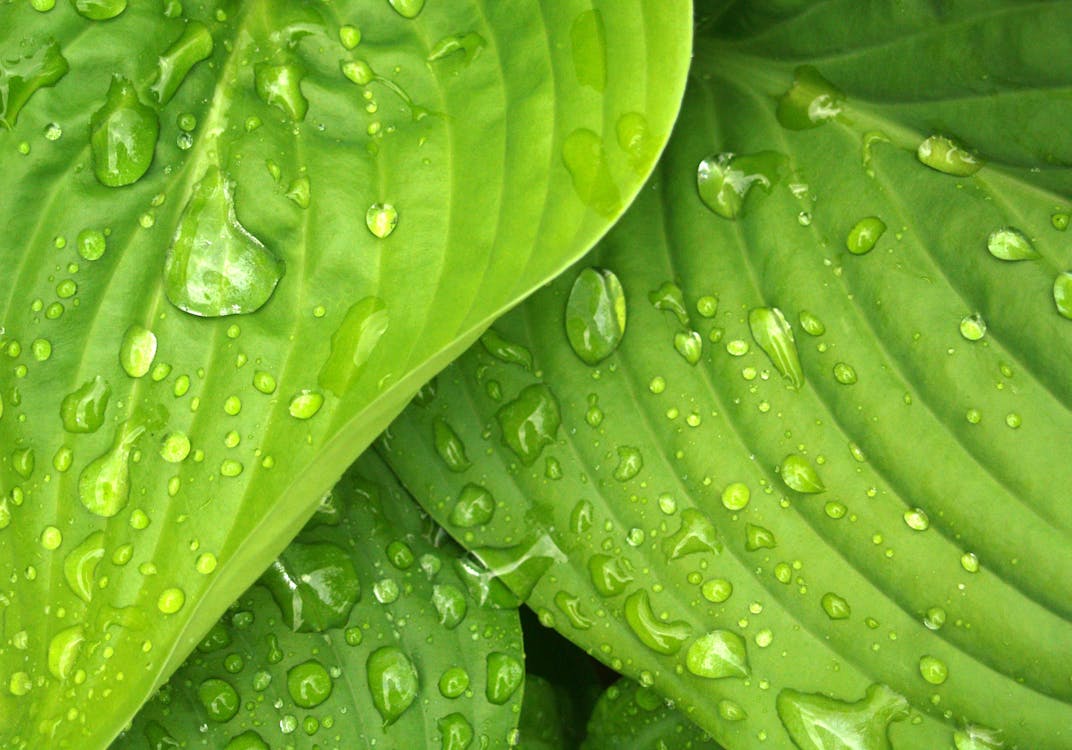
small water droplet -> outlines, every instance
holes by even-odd
[[[425,0],[389,0],[391,7],[401,16],[408,19],[415,19],[421,12],[425,4]]]
[[[165,614],[173,614],[181,610],[185,603],[185,593],[181,588],[173,587],[162,591],[158,598],[157,604],[159,611]]]
[[[774,549],[777,545],[777,541],[773,533],[768,528],[753,524],[746,524],[746,549],[749,551],[756,551],[760,549]]]
[[[132,378],[140,378],[148,373],[156,356],[157,346],[157,337],[150,331],[135,323],[127,329],[123,337],[119,354],[119,361],[124,371]]]
[[[857,373],[853,367],[847,363],[839,362],[833,366],[833,373],[836,381],[843,385],[852,385],[856,383],[858,379]]]
[[[797,390],[803,386],[805,379],[791,326],[779,308],[756,308],[749,312],[749,324],[752,337],[781,375],[788,381],[791,388]]]
[[[732,483],[725,488],[721,496],[721,500],[724,507],[730,510],[736,511],[744,509],[749,504],[750,498],[750,491],[747,485],[740,483]]]
[[[93,433],[102,426],[111,390],[109,386],[100,376],[96,376],[65,397],[61,403],[60,414],[64,429],[71,433]]]
[[[288,409],[291,416],[297,419],[305,420],[310,419],[317,414],[324,403],[324,398],[322,394],[312,391],[306,390],[302,390],[291,399]]]
[[[72,0],[75,8],[79,14],[90,20],[108,20],[116,17],[124,12],[127,6],[127,0]]]
[[[923,624],[930,630],[936,631],[941,629],[945,624],[947,617],[945,610],[939,607],[933,607],[927,610],[923,619]]]
[[[921,508],[912,508],[904,512],[903,518],[906,524],[912,529],[918,531],[924,531],[928,529],[930,525],[929,519],[926,513]]]
[[[935,170],[949,175],[965,177],[973,175],[983,167],[985,162],[981,159],[950,138],[939,135],[933,135],[924,140],[917,149],[917,156],[920,162]]]
[[[350,50],[354,49],[360,44],[362,36],[361,32],[358,27],[351,25],[342,25],[339,30],[339,36],[340,42],[346,50]]]
[[[919,665],[919,671],[924,680],[933,685],[941,685],[948,679],[948,669],[945,663],[936,657],[926,655],[920,658]]]
[[[467,671],[461,667],[450,667],[444,671],[439,680],[438,685],[440,692],[444,697],[453,699],[459,697],[469,688],[470,682],[470,677]]]
[[[850,231],[846,240],[846,247],[851,254],[862,255],[869,253],[875,246],[887,229],[886,225],[879,217],[870,216],[859,220]]]
[[[822,608],[828,617],[832,620],[841,620],[849,618],[851,614],[851,608],[847,601],[842,597],[832,592],[828,592],[822,596],[821,601]]]
[[[703,340],[700,334],[695,331],[684,331],[675,333],[673,342],[675,350],[691,365],[695,366],[700,360],[702,356],[703,344]]]
[[[1062,317],[1072,320],[1072,271],[1064,271],[1056,276],[1053,286],[1053,298],[1058,312]]]
[[[441,38],[432,48],[427,58],[428,61],[443,64],[449,64],[455,70],[466,67],[481,54],[487,44],[486,40],[480,34],[473,32],[462,33]]]
[[[238,694],[232,685],[223,679],[211,678],[203,681],[198,687],[198,697],[209,719],[219,723],[227,722],[236,715],[240,707],[240,700]]]
[[[798,492],[808,494],[815,494],[825,491],[825,487],[813,465],[803,456],[799,454],[788,454],[780,466],[780,476],[787,487]]]
[[[370,206],[366,214],[366,224],[370,232],[375,236],[382,239],[390,236],[398,226],[399,220],[399,214],[396,208],[390,203],[375,203]]]
[[[617,466],[614,471],[614,478],[621,482],[629,481],[637,476],[640,472],[644,465],[642,453],[639,449],[631,446],[619,446],[617,450],[618,460]]]
[[[106,251],[107,247],[106,235],[100,231],[91,229],[84,229],[78,235],[76,239],[76,246],[78,254],[84,259],[88,261],[94,261],[100,259]]]
[[[152,162],[159,133],[159,123],[155,110],[139,101],[133,82],[118,75],[112,79],[104,106],[92,115],[90,123],[92,149],[94,160],[94,172],[99,182],[107,187],[120,187],[136,183],[147,172]]]

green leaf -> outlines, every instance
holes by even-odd
[[[607,689],[600,698],[588,723],[588,734],[580,750],[721,750],[720,746],[708,737],[694,724],[657,694],[627,679],[622,679]]]
[[[488,570],[553,617],[559,631],[608,664],[663,693],[726,747],[819,749],[950,748],[976,737],[1000,738],[1003,746],[1059,750],[1072,742],[1072,608],[1064,582],[1072,576],[1072,467],[1063,448],[1072,429],[1072,328],[1054,304],[1053,279],[1072,265],[1064,220],[1072,200],[1072,150],[1061,134],[1072,119],[1072,78],[1049,62],[1072,55],[1069,38],[1051,31],[1072,24],[1072,6],[1064,5],[829,2],[744,4],[706,24],[684,109],[654,182],[594,255],[496,326],[498,336],[532,353],[531,374],[474,349],[438,379],[437,399],[406,411],[380,449],[430,512],[443,520],[462,483],[477,482],[498,502],[494,517],[481,528],[447,528],[487,563]],[[625,293],[629,325],[617,351],[594,367],[575,354],[567,336],[572,285],[587,266],[616,274]],[[535,388],[560,417],[537,450],[515,451],[496,418]],[[430,451],[431,419],[448,423],[474,462],[456,477]],[[937,134],[954,140],[981,165],[973,174],[920,160],[919,145]],[[1038,256],[1011,263],[988,252],[990,234],[1007,226],[1021,232]],[[712,154],[739,171],[720,204],[696,181]],[[714,633],[736,633],[746,647],[747,671],[705,669],[693,647],[743,663]],[[868,216],[888,226],[865,254],[845,239]],[[789,326],[762,326],[758,337],[751,313],[778,308]],[[808,125],[784,115],[809,89]],[[781,170],[735,158],[778,153]],[[803,377],[786,378],[791,342]]]
[[[492,319],[586,252],[636,194],[670,133],[691,52],[690,0],[553,0],[518,5],[475,2],[209,2],[84,0],[5,3],[0,8],[0,165],[3,224],[0,300],[0,554],[5,582],[0,657],[0,746],[103,746],[292,538],[348,465],[425,381],[479,336]],[[197,568],[205,553],[219,561],[210,573]],[[49,653],[62,653],[63,670],[49,670]],[[575,153],[576,139],[599,146]]]
[[[432,524],[381,462],[371,453],[357,462],[262,580],[239,598],[160,692],[139,712],[132,727],[113,744],[112,749],[165,747],[251,749],[299,744],[352,748],[395,747],[460,749],[468,746],[460,738],[488,737],[494,746],[504,746],[517,727],[522,691],[514,681],[508,694],[498,694],[496,681],[503,669],[520,669],[524,659],[518,610],[485,608],[469,596],[457,567],[464,553]],[[330,621],[298,620],[294,614],[328,610],[338,613]],[[285,574],[291,603],[281,608],[278,583]]]

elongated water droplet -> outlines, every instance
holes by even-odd
[[[756,185],[769,193],[773,185],[779,181],[788,161],[784,155],[771,151],[764,151],[749,155],[738,155],[728,152],[713,155],[700,162],[697,173],[697,188],[701,199],[708,208],[718,215],[728,219],[735,219],[744,211],[746,199]]]
[[[579,273],[572,287],[566,307],[565,322],[567,337],[573,350],[581,360],[590,365],[594,365],[611,355],[620,344],[626,330],[627,314],[625,295],[617,276],[610,270],[587,268]]]
[[[816,494],[825,491],[825,487],[813,465],[803,456],[799,454],[788,454],[781,464],[780,475],[786,486],[798,492],[809,494]]]
[[[617,448],[618,460],[618,464],[614,471],[614,478],[620,482],[624,482],[635,478],[639,473],[643,467],[643,457],[639,449],[631,446],[621,446]]]
[[[672,655],[678,652],[691,635],[693,628],[685,621],[663,621],[654,615],[647,591],[642,589],[636,591],[627,598],[624,605],[624,614],[628,625],[639,640],[651,650],[664,655]]]
[[[400,649],[394,646],[387,646],[378,649],[369,656],[366,665],[367,682],[374,705],[381,716],[386,727],[393,724],[409,707],[417,697],[419,685],[418,673],[414,665]]]
[[[158,59],[155,81],[150,88],[157,102],[166,105],[174,95],[192,68],[199,62],[211,56],[214,46],[213,39],[207,27],[203,23],[192,21],[186,24],[182,34]]]
[[[136,324],[128,328],[123,337],[119,354],[119,361],[124,371],[132,378],[140,378],[148,373],[156,356],[157,346],[157,337],[150,331]]]
[[[1005,227],[993,231],[987,238],[987,248],[991,255],[1001,260],[1012,261],[1032,260],[1041,257],[1025,234],[1018,229],[1011,227]]]
[[[316,660],[309,660],[290,669],[287,674],[287,686],[289,694],[296,705],[308,709],[316,707],[325,701],[331,694],[333,687],[332,679],[326,668]]]
[[[802,130],[816,127],[840,114],[845,97],[843,92],[827,80],[812,66],[800,66],[795,69],[793,83],[789,90],[779,98],[776,116],[782,126],[791,130]]]
[[[634,170],[642,174],[658,154],[658,142],[652,133],[647,120],[644,115],[636,112],[626,112],[618,120],[616,126],[616,134],[619,147],[626,153]]]
[[[311,183],[308,176],[302,176],[293,180],[288,187],[285,196],[301,209],[307,209],[311,204]]]
[[[308,111],[308,101],[302,93],[301,85],[305,73],[298,64],[290,63],[277,65],[264,63],[254,66],[254,80],[257,94],[267,105],[277,108],[294,121],[303,121]]]
[[[606,43],[606,34],[602,13],[598,10],[588,10],[579,14],[575,19],[571,28],[572,55],[575,74],[580,85],[589,87],[601,93],[605,90],[607,78]]]
[[[104,517],[112,517],[125,507],[129,500],[130,483],[129,470],[129,458],[134,443],[146,430],[145,420],[132,420],[125,422],[117,428],[114,443],[108,451],[87,465],[80,475],[78,489],[81,502],[92,514]]]
[[[345,626],[351,611],[361,596],[361,586],[352,560],[345,550],[333,544],[295,542],[286,548],[263,575],[261,581],[268,589],[283,615],[284,622],[295,632],[322,632],[330,628]]]
[[[885,232],[887,228],[886,224],[877,217],[871,216],[862,219],[856,223],[849,233],[846,240],[846,246],[849,252],[855,255],[863,255],[871,251]]]
[[[57,679],[66,681],[73,673],[75,664],[79,656],[84,638],[84,630],[82,625],[76,625],[65,629],[56,634],[50,641],[48,649],[48,667],[51,674]]]
[[[212,167],[205,174],[195,189],[185,209],[165,261],[165,287],[168,298],[179,309],[197,316],[212,317],[252,313],[264,305],[272,295],[284,271],[284,264],[238,221],[235,208],[233,183],[226,179],[218,168]]]
[[[69,587],[79,598],[88,603],[93,596],[95,571],[104,554],[104,532],[98,531],[91,534],[70,552],[65,559],[63,565],[65,581]]]
[[[127,4],[127,0],[72,0],[77,12],[86,18],[93,20],[108,20],[116,17],[125,11]]]
[[[1053,289],[1053,297],[1058,313],[1063,317],[1072,320],[1072,271],[1066,271],[1059,273],[1054,282]]]
[[[571,176],[574,189],[582,202],[596,212],[608,217],[614,216],[621,210],[622,202],[620,191],[610,170],[602,138],[592,130],[584,128],[575,130],[565,139],[562,148],[563,163]]]
[[[521,663],[511,655],[500,652],[494,652],[488,655],[486,663],[487,669],[486,696],[489,702],[495,705],[503,705],[514,695],[524,680],[524,669]]]
[[[428,62],[449,63],[456,69],[467,67],[471,62],[477,58],[487,45],[486,40],[479,33],[469,32],[445,37],[436,43],[431,49],[427,58]]]
[[[152,162],[159,133],[159,121],[154,110],[141,102],[131,81],[118,75],[112,79],[104,106],[93,114],[90,122],[92,151],[94,159],[94,172],[99,182],[107,187],[120,187],[135,183],[147,172]]]
[[[375,236],[382,239],[386,238],[394,232],[399,222],[399,213],[393,205],[388,203],[375,203],[369,207],[366,213],[366,224],[370,232]]]
[[[60,416],[64,429],[71,433],[93,433],[102,426],[111,390],[109,386],[100,376],[96,376],[65,397],[61,403]]]
[[[507,340],[494,329],[489,329],[481,337],[480,341],[484,349],[490,354],[505,363],[518,365],[527,371],[533,370],[533,355],[529,349],[523,346]]]
[[[437,418],[433,424],[433,443],[440,457],[452,472],[461,473],[470,468],[471,462],[467,457],[464,444],[461,439],[449,424],[441,418]]]
[[[501,407],[495,415],[502,432],[503,443],[515,453],[525,465],[530,465],[539,457],[544,447],[554,442],[561,422],[561,415],[557,399],[546,385],[538,384],[528,386],[520,392],[516,399]]]
[[[784,727],[800,750],[830,750],[834,749],[869,750],[892,750],[887,734],[889,723],[905,718],[910,711],[907,700],[884,685],[873,685],[868,688],[864,698],[856,703],[847,703],[819,694],[807,694],[788,689],[780,691],[776,701],[777,713]]]
[[[672,282],[665,282],[657,289],[649,292],[648,298],[653,307],[662,311],[671,312],[682,326],[690,326],[690,320],[684,297],[684,293],[678,285]]]
[[[935,170],[949,175],[965,177],[973,175],[981,169],[985,162],[951,139],[940,135],[933,135],[924,140],[917,149],[917,156],[920,162]]]
[[[788,382],[795,391],[804,385],[805,379],[791,326],[778,308],[756,308],[749,312],[749,325],[753,339],[764,352],[777,370]]]
[[[388,311],[383,301],[377,297],[366,297],[350,307],[339,327],[332,336],[330,353],[319,373],[318,382],[321,387],[340,396],[352,387],[364,366],[388,329],[390,320]]]
[[[747,655],[747,647],[743,638],[737,634],[727,630],[715,630],[698,638],[689,648],[686,654],[686,667],[691,673],[703,678],[718,679],[732,677],[747,677],[750,673]]]
[[[426,0],[389,0],[391,7],[401,16],[408,19],[414,19],[422,12]]]
[[[14,128],[20,112],[35,92],[42,88],[53,86],[69,72],[69,63],[63,56],[57,41],[51,40],[25,56],[13,59],[0,58],[0,124],[9,130]]]

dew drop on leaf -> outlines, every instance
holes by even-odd
[[[686,621],[664,621],[654,614],[647,591],[639,590],[628,596],[624,604],[624,616],[629,627],[642,644],[654,652],[665,655],[677,654],[692,634],[692,628]]]
[[[871,216],[859,220],[850,231],[846,240],[846,247],[849,252],[855,255],[863,255],[871,251],[885,232],[887,228],[886,224],[877,217]]]
[[[301,67],[293,63],[277,64],[261,63],[254,66],[254,81],[257,94],[265,104],[278,109],[295,122],[303,121],[308,111],[308,102],[301,90],[301,83],[305,73]]]
[[[53,86],[69,72],[69,64],[62,54],[58,43],[53,40],[38,47],[28,54],[20,58],[0,58],[0,124],[9,130],[14,128],[21,110],[37,90]],[[29,154],[28,143],[23,153]]]
[[[57,680],[66,680],[72,675],[85,638],[83,625],[75,625],[62,630],[52,637],[49,643],[47,658],[49,671]]]
[[[917,148],[917,157],[921,163],[935,170],[949,175],[965,177],[973,175],[981,169],[985,162],[948,137],[940,135],[932,135],[923,141]]]
[[[150,88],[157,102],[166,105],[174,95],[192,68],[199,62],[206,59],[212,54],[214,46],[213,39],[209,30],[203,23],[193,21],[186,24],[181,35],[158,59],[155,79]],[[183,128],[188,131],[194,128]]]
[[[697,187],[701,200],[712,211],[723,218],[734,219],[741,215],[745,207],[745,200],[757,184],[765,192],[769,193],[774,184],[778,182],[788,163],[787,156],[770,150],[748,155],[738,155],[728,152],[713,155],[700,162],[697,172]]]
[[[746,677],[751,673],[748,663],[746,642],[737,634],[727,630],[715,630],[700,637],[689,646],[686,655],[686,667],[692,674],[709,679],[717,679],[735,677]]]
[[[90,20],[108,20],[116,17],[123,13],[127,6],[127,0],[72,0],[74,6],[79,14]]]
[[[225,178],[218,168],[212,167],[205,174],[195,188],[181,218],[165,260],[165,288],[168,299],[178,308],[195,316],[212,317],[252,313],[261,308],[272,295],[284,272],[284,264],[237,220],[234,198],[234,184]]]
[[[103,424],[107,406],[111,393],[110,387],[100,376],[96,376],[65,397],[61,403],[60,411],[61,421],[65,430],[74,434],[96,432]]]
[[[287,547],[262,576],[261,581],[268,589],[283,615],[283,620],[294,632],[318,632],[344,626],[361,593],[361,586],[352,560],[345,550],[333,544],[296,542]]]
[[[803,456],[799,454],[789,454],[784,459],[780,468],[780,475],[786,486],[795,491],[807,494],[815,494],[825,491],[825,487],[813,465]]]
[[[828,592],[821,597],[821,607],[828,617],[832,620],[840,620],[847,619],[851,614],[851,608],[847,601],[842,597],[832,592]]]
[[[788,91],[779,98],[776,115],[778,122],[784,127],[791,130],[801,130],[814,128],[836,117],[842,110],[845,94],[821,75],[813,66],[806,65],[795,68],[793,84]]]
[[[375,203],[370,206],[366,213],[366,226],[371,233],[378,238],[383,239],[391,235],[397,227],[399,222],[399,214],[396,208],[390,203]]]
[[[588,10],[579,14],[573,21],[570,34],[571,38],[573,66],[578,83],[601,93],[605,90],[607,79],[606,33],[602,13],[598,10]]]
[[[357,47],[360,43],[362,36],[360,29],[355,26],[347,24],[340,27],[339,32],[339,36],[340,42],[345,49],[351,50]]]
[[[528,386],[520,392],[517,398],[500,408],[496,413],[496,419],[501,429],[503,442],[526,466],[532,465],[542,452],[544,447],[553,443],[561,423],[561,415],[558,401],[547,385],[537,384]]]
[[[968,341],[979,341],[984,337],[987,331],[987,325],[980,313],[974,313],[964,317],[960,322],[959,329],[961,336]]]
[[[503,705],[510,699],[523,683],[525,674],[523,665],[515,658],[508,654],[500,652],[493,652],[488,655],[486,662],[487,670],[486,695],[489,702],[495,705]]]
[[[122,340],[119,353],[119,362],[126,374],[133,378],[140,378],[148,373],[156,356],[157,346],[157,337],[150,331],[136,324],[130,326],[126,331]]]
[[[598,134],[587,128],[573,130],[562,145],[562,160],[571,177],[575,192],[584,204],[601,215],[608,217],[616,215],[622,209],[622,199],[618,186],[611,173],[603,140]]]
[[[852,748],[856,750],[892,750],[887,734],[888,725],[907,716],[910,710],[907,700],[884,685],[869,686],[863,699],[854,703],[846,703],[821,694],[808,694],[789,689],[782,690],[777,697],[776,706],[778,715],[787,732],[800,750],[829,750],[833,748]]]
[[[68,586],[79,598],[88,603],[92,598],[94,591],[94,583],[95,571],[104,554],[104,532],[98,531],[89,535],[70,552],[66,556],[63,565],[64,578]]]
[[[1072,320],[1072,271],[1063,271],[1056,278],[1053,285],[1053,298],[1058,312],[1062,317]]]
[[[992,256],[1001,260],[1010,261],[1019,261],[1036,259],[1040,256],[1027,236],[1017,228],[1005,227],[992,231],[987,240],[987,249]]]
[[[325,701],[331,694],[333,687],[332,679],[326,668],[316,660],[310,660],[291,668],[287,674],[287,687],[291,698],[297,706],[308,709],[316,707]]]
[[[168,614],[173,614],[181,610],[185,603],[185,593],[181,588],[173,587],[163,590],[158,598],[157,605],[161,613]]]
[[[393,724],[415,700],[418,694],[419,680],[416,668],[407,656],[396,646],[386,646],[378,649],[369,656],[366,665],[367,682],[372,700],[386,727]]]
[[[413,19],[417,17],[423,9],[426,0],[389,0],[391,7],[401,16],[408,19]]]
[[[493,516],[495,509],[495,501],[486,488],[473,484],[467,484],[462,489],[449,517],[450,523],[460,528],[471,528],[487,524]]]
[[[93,114],[90,121],[91,143],[95,175],[100,183],[109,187],[120,187],[133,184],[142,178],[152,164],[159,132],[159,123],[155,110],[141,102],[133,84],[130,80],[117,75],[112,79],[104,106]]]
[[[467,750],[471,745],[474,738],[474,730],[469,721],[460,713],[455,712],[447,715],[437,720],[436,724],[441,736],[441,750]]]
[[[113,445],[109,450],[86,466],[80,475],[78,486],[79,497],[84,507],[95,515],[103,517],[112,517],[125,507],[129,501],[130,483],[129,459],[134,443],[146,429],[146,421],[133,419],[125,422],[117,428]]]
[[[798,390],[803,386],[805,378],[791,326],[779,308],[755,308],[749,312],[749,325],[753,339],[764,352],[773,365],[794,390]]]
[[[379,297],[365,297],[349,308],[338,328],[332,335],[330,354],[318,374],[318,385],[332,393],[340,396],[350,389],[357,379],[363,367],[372,355],[389,327],[390,317],[385,303]]]
[[[99,230],[91,229],[84,229],[77,235],[76,242],[77,253],[84,259],[88,261],[94,261],[100,259],[106,251],[107,247],[107,242],[105,234]]]
[[[610,270],[587,268],[579,273],[572,287],[567,303],[565,315],[565,324],[568,341],[575,354],[587,364],[594,365],[610,356],[620,344],[626,329],[627,316],[626,297],[617,276]]]
[[[919,667],[920,675],[929,683],[935,685],[941,685],[948,679],[948,669],[945,663],[936,657],[925,655],[919,659]]]

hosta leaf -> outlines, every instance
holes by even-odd
[[[607,689],[599,700],[588,723],[588,733],[581,750],[720,750],[719,746],[683,715],[650,689],[644,688],[629,680],[623,679]]]
[[[1072,266],[1065,230],[1072,187],[1072,152],[1061,134],[1072,118],[1072,79],[1051,61],[1069,57],[1068,37],[1051,32],[1072,22],[1067,3],[860,3],[832,0],[818,3],[747,3],[707,24],[685,108],[656,180],[596,254],[495,327],[498,338],[528,350],[534,365],[528,372],[475,348],[439,379],[437,400],[407,410],[381,446],[398,473],[435,516],[444,520],[464,483],[480,484],[496,501],[495,515],[481,528],[447,527],[497,575],[591,654],[663,693],[726,747],[876,750],[984,746],[1057,750],[1072,742],[1072,608],[1064,583],[1072,572],[1072,514],[1066,496],[1072,473],[1065,445],[1072,426],[1072,329],[1051,294],[1058,273]],[[614,273],[624,291],[628,324],[617,352],[593,367],[570,344],[570,294],[586,266]],[[473,462],[462,474],[448,472],[431,448],[432,419],[448,425]],[[1003,229],[1005,249],[1021,246],[1015,263],[987,250]]]
[[[551,0],[547,2],[202,2],[9,2],[0,6],[0,190],[4,229],[0,294],[0,533],[4,576],[0,708],[0,746],[99,747],[108,740],[295,534],[345,468],[423,382],[478,336],[490,320],[585,251],[634,196],[667,136],[679,102],[691,46],[690,2]],[[62,668],[50,669],[50,647],[63,653]],[[209,573],[196,567],[203,554],[218,561]]]
[[[466,748],[465,738],[504,747],[517,726],[522,690],[513,675],[524,669],[518,610],[485,608],[469,596],[456,567],[464,553],[427,518],[379,460],[371,454],[358,461],[264,579],[244,594],[209,632],[186,663],[138,715],[132,727],[112,745],[113,749],[162,747],[219,748],[313,747],[358,750],[366,748]],[[279,608],[277,582],[280,574],[297,583],[285,592],[307,609],[331,599],[345,602],[340,619],[325,627],[298,629],[293,607]]]

